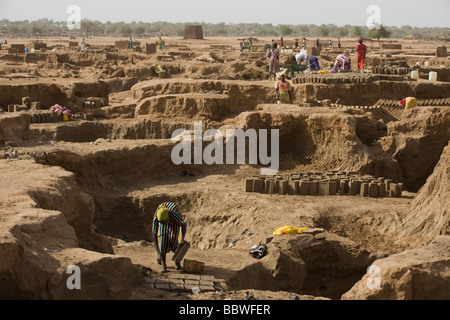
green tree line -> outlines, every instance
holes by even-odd
[[[412,27],[407,25],[400,27],[384,26],[380,29],[369,29],[365,26],[355,26],[349,25],[337,26],[333,24],[324,24],[320,25],[308,24],[288,25],[284,24],[280,25],[251,23],[228,24],[224,22],[214,24],[202,22],[172,23],[159,21],[155,22],[132,22],[128,23],[122,22],[104,22],[82,19],[80,29],[68,30],[66,21],[55,21],[47,19],[43,19],[32,21],[25,20],[21,21],[10,21],[3,18],[0,22],[0,32],[6,35],[35,37],[40,36],[63,36],[67,35],[82,36],[142,36],[146,34],[160,34],[168,36],[184,36],[185,25],[202,25],[204,37],[214,36],[267,37],[341,37],[402,38],[411,34],[416,38],[439,36],[445,36],[450,37],[450,28]]]

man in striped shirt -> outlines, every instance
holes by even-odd
[[[164,202],[159,205],[155,212],[153,223],[153,237],[155,248],[157,255],[157,260],[158,264],[162,265],[162,272],[167,272],[166,259],[166,254],[171,251],[175,252],[179,245],[178,238],[181,228],[182,237],[180,242],[184,242],[186,231],[186,224],[183,219],[178,206],[172,202]],[[176,269],[180,271],[181,267],[179,262],[176,262]]]

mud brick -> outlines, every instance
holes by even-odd
[[[170,286],[169,283],[155,283],[154,285],[155,289],[164,290],[170,290]]]
[[[31,102],[30,107],[31,110],[39,110],[40,108],[40,102],[38,101],[33,101],[35,102]]]
[[[365,182],[361,183],[360,191],[360,195],[364,197],[368,196],[369,188],[368,189],[369,184]]]
[[[185,276],[187,275],[180,273],[169,273],[168,277],[172,280],[179,280],[177,279],[181,280],[185,279]]]
[[[288,183],[288,193],[291,195],[297,195],[298,193],[299,182],[295,180],[290,180]]]
[[[50,122],[57,122],[58,120],[58,116],[57,112],[52,112],[51,115],[51,119],[52,121]]]
[[[253,192],[253,189],[254,179],[246,178],[244,180],[244,192]]]
[[[185,290],[184,284],[174,283],[170,283],[169,285],[170,291],[177,292],[184,292]]]
[[[265,193],[269,194],[273,194],[274,193],[273,189],[274,191],[274,185],[275,183],[273,179],[266,179],[265,182]]]
[[[195,287],[199,287],[196,285],[189,285],[185,284],[185,291],[187,292],[191,292],[192,294],[192,289]]]
[[[28,109],[27,106],[21,105],[15,105],[14,108],[14,112],[26,111]]]
[[[201,275],[200,278],[200,280],[210,281],[214,281],[214,275]]]
[[[358,194],[358,190],[356,181],[352,181],[350,182],[349,183],[349,190],[348,194],[351,195],[356,195]]]
[[[330,180],[329,185],[329,195],[336,195],[337,191],[337,181],[335,180]]]
[[[309,193],[309,184],[310,182],[306,180],[301,180],[299,184],[299,194],[302,195],[308,195]]]
[[[278,179],[274,181],[274,188],[273,192],[274,194],[279,193],[279,189],[280,181],[282,180],[278,180]]]
[[[201,276],[200,275],[190,274],[185,274],[185,279],[188,280],[200,280]]]
[[[318,184],[318,192],[317,190],[318,195],[324,196],[325,195],[329,195],[329,182],[327,181],[319,181]]]
[[[339,194],[348,194],[349,192],[349,180],[347,179],[342,179],[344,180],[340,180],[340,181],[339,184],[340,182]]]
[[[378,183],[369,183],[368,188],[368,192],[370,197],[377,197],[379,196],[378,187]]]
[[[357,193],[361,192],[360,191],[361,185],[364,181],[366,183],[369,181],[365,180],[355,180],[356,183]]]
[[[288,185],[288,181],[284,180],[280,180],[279,183],[279,194],[281,195],[285,195],[287,193]]]
[[[255,179],[254,178],[253,187],[253,192],[257,192],[262,193],[264,192],[264,180],[259,178]]]
[[[392,197],[398,197],[399,192],[397,183],[390,183],[389,192],[389,196]]]
[[[214,287],[212,286],[201,286],[199,287],[201,292],[207,292],[216,291]]]
[[[186,279],[185,281],[184,279],[184,284],[187,285],[197,286],[201,283],[200,282],[199,280],[192,280]]]
[[[303,231],[303,234],[309,234],[315,236],[316,234],[323,233],[325,230],[322,228],[308,228],[308,229]]]
[[[38,123],[38,114],[34,113],[33,112],[32,117],[31,123]]]
[[[386,192],[389,193],[390,188],[390,184],[394,181],[391,179],[385,179],[385,182],[384,180],[386,187]]]
[[[318,191],[318,181],[311,181],[309,182],[308,195],[317,195]]]
[[[401,197],[402,195],[403,187],[403,183],[398,183],[398,197]]]
[[[201,288],[202,285],[203,286],[214,286],[214,282],[213,281],[205,280],[200,280],[199,284]]]
[[[378,183],[378,193],[379,197],[385,197],[386,195],[386,187],[385,183]]]

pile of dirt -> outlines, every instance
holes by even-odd
[[[450,139],[450,108],[446,107],[420,107],[403,112],[401,119],[387,124],[387,141],[393,158],[397,160],[402,170],[404,179],[405,189],[416,192],[423,186],[427,178],[433,171],[440,158],[442,151]]]

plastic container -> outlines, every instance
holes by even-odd
[[[69,116],[65,114],[63,114],[63,121],[69,121]]]
[[[432,81],[437,81],[437,72],[434,71],[430,71],[429,76],[429,80]]]
[[[413,70],[412,72],[411,70],[411,77],[412,79],[416,79],[416,80],[419,78],[419,74],[417,70]]]
[[[27,48],[25,48],[25,53],[29,53],[29,49]]]

